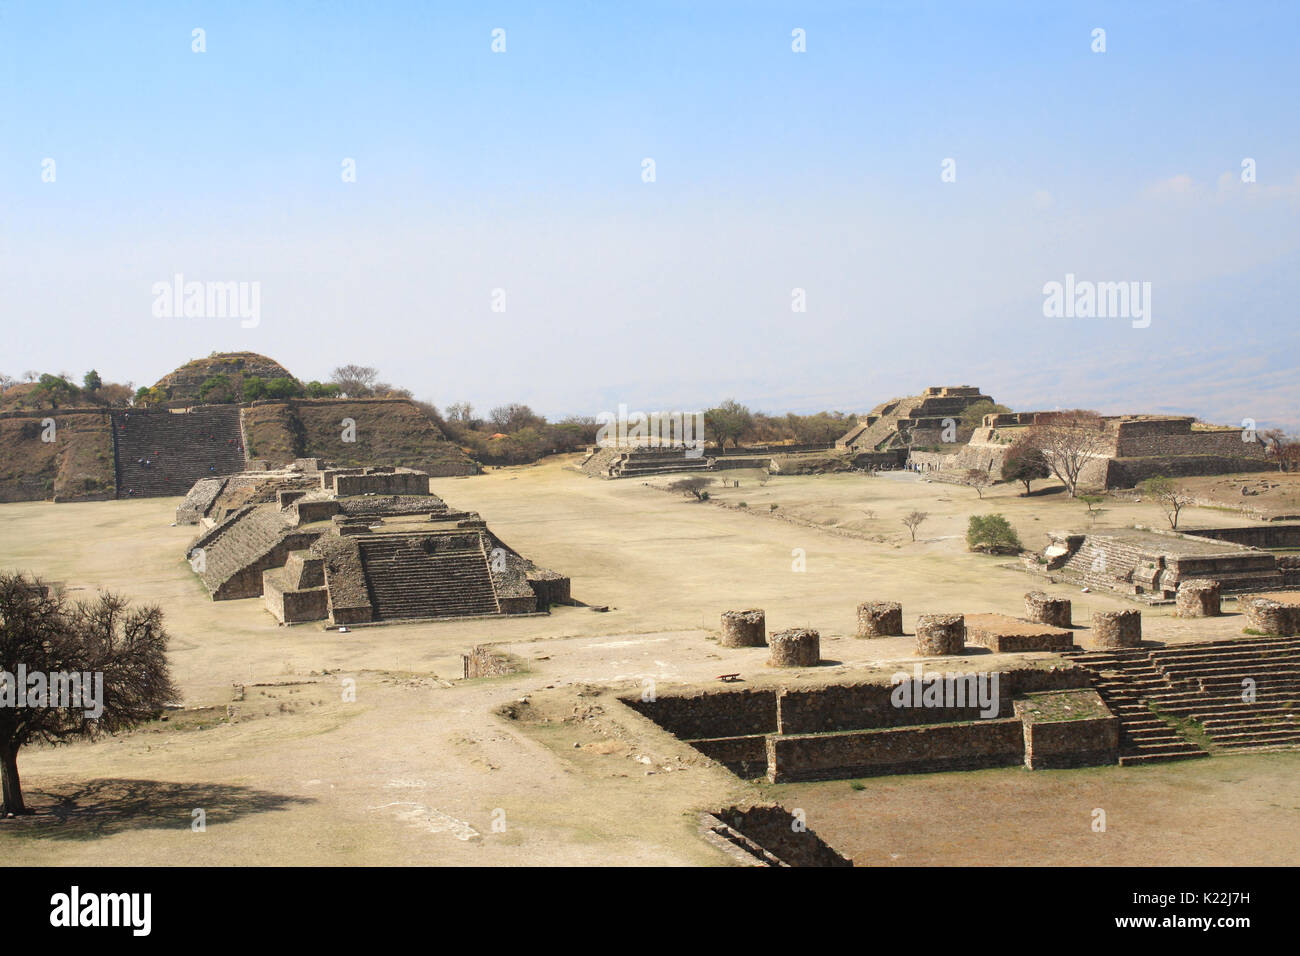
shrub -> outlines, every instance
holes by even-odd
[[[1022,549],[1022,545],[1015,531],[1005,517],[999,514],[983,515],[974,515],[970,517],[966,537],[969,549],[992,554],[1019,553]]]
[[[233,387],[228,377],[223,374],[218,374],[210,377],[203,382],[199,390],[199,401],[205,404],[225,404],[234,401],[235,395]]]

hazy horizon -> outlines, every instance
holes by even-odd
[[[552,419],[616,409],[703,408],[730,396],[758,411],[858,411],[932,385],[973,384],[1014,409],[1086,406],[1105,412],[1167,412],[1300,430],[1300,389],[1287,356],[1300,341],[1292,305],[1300,291],[1300,150],[1293,115],[1300,84],[1292,50],[1300,9],[1280,3],[1245,7],[1174,4],[1041,7],[1009,3],[978,10],[929,4],[669,4],[621,10],[577,3],[552,12],[513,2],[467,13],[396,2],[368,5],[364,19],[333,10],[147,3],[107,10],[62,2],[0,11],[0,87],[6,147],[0,153],[0,279],[10,336],[0,372],[66,371],[149,385],[185,361],[217,351],[258,351],[307,381],[353,361],[437,404],[524,402]],[[235,318],[158,318],[152,288],[179,273],[192,281],[258,283],[261,313],[254,328]],[[1045,318],[1043,288],[1073,275],[1080,281],[1151,283],[1149,326],[1118,318]]]

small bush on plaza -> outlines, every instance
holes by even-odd
[[[970,550],[994,554],[1012,554],[1022,551],[1022,545],[1015,531],[1005,517],[999,514],[970,516],[966,538]]]

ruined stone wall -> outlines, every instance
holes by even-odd
[[[1030,769],[1055,769],[1114,764],[1118,761],[1119,721],[1116,717],[1025,724],[1024,730],[1025,762]]]
[[[356,475],[337,474],[333,478],[333,485],[335,493],[342,497],[370,494],[399,495],[414,495],[427,494],[429,490],[429,475],[415,472],[391,472]]]
[[[1241,429],[1207,431],[1183,429],[1160,429],[1151,427],[1166,424],[1159,422],[1126,422],[1119,425],[1116,443],[1116,457],[1207,456],[1230,458],[1266,459],[1266,451],[1263,441],[1243,441]]]
[[[688,740],[690,745],[705,755],[723,765],[732,772],[747,779],[763,776],[767,771],[766,735],[755,734],[735,737],[703,738]]]
[[[319,536],[320,532],[298,532],[288,534],[267,551],[263,552],[249,563],[227,578],[212,594],[213,600],[230,600],[262,596],[262,573],[267,569],[283,567],[291,551],[309,548]]]
[[[795,828],[793,814],[778,805],[759,805],[744,809],[732,807],[717,812],[714,817],[777,858],[780,863],[792,867],[852,867],[852,862],[839,854],[808,828]]]
[[[977,719],[979,707],[956,708],[896,707],[891,699],[894,687],[890,683],[865,682],[805,689],[781,688],[775,700],[775,725],[770,732],[789,734],[806,734],[901,726],[944,721],[963,721]],[[1068,666],[1048,669],[1024,668],[1011,671],[998,671],[999,714],[1011,714],[1010,698],[1031,692],[1088,687],[1091,682],[1091,675],[1083,668]],[[941,666],[925,671],[929,675],[947,673]],[[752,733],[761,732],[756,728],[745,728],[743,732]]]
[[[1264,458],[1199,455],[1182,455],[1160,456],[1110,459],[1107,463],[1105,482],[1107,488],[1131,488],[1150,478],[1159,476],[1174,477],[1194,477],[1245,472],[1257,472],[1270,470],[1277,467]],[[1252,447],[1241,443],[1238,439],[1238,445],[1242,447]],[[1095,481],[1088,484],[1095,486]]]
[[[328,500],[320,500],[308,501],[300,500],[294,503],[299,524],[305,524],[328,519],[339,513],[340,507],[338,501]]]
[[[468,655],[462,655],[463,679],[499,676],[514,673],[517,669],[507,656],[494,652],[486,646],[478,645],[473,648]]]
[[[639,696],[622,698],[624,703],[682,739],[717,738],[773,733],[777,731],[777,693],[776,689],[748,690],[736,691],[700,691],[682,695],[660,696],[652,701],[642,701]]]
[[[1186,529],[1182,532],[1189,535],[1225,541],[1244,546],[1265,549],[1300,549],[1300,524],[1268,524],[1270,525],[1224,528]]]
[[[324,587],[297,590],[287,589],[284,569],[272,569],[263,573],[263,597],[266,608],[283,624],[301,623],[324,620],[328,614],[328,593]]]
[[[767,738],[769,782],[775,783],[915,772],[924,772],[1018,765],[1024,761],[1024,739],[1022,723],[1018,716],[962,723],[952,723],[811,735],[773,736]]]

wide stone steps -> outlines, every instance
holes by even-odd
[[[501,613],[482,548],[431,554],[407,542],[359,541],[359,547],[368,590],[375,618],[381,620],[489,615]]]
[[[245,462],[238,406],[213,406],[199,408],[187,413],[135,410],[112,413],[117,498],[173,496],[186,494],[198,479],[232,474],[244,470]]]
[[[1161,718],[1167,717],[1196,722],[1215,751],[1285,749],[1300,746],[1300,727],[1296,714],[1300,697],[1300,639],[1262,639],[1213,642],[1187,646],[1126,651],[1074,652],[1062,655],[1097,674],[1095,686],[1120,721],[1121,764],[1205,755],[1205,750]],[[1256,694],[1252,701],[1242,700],[1243,679],[1251,679]]]

